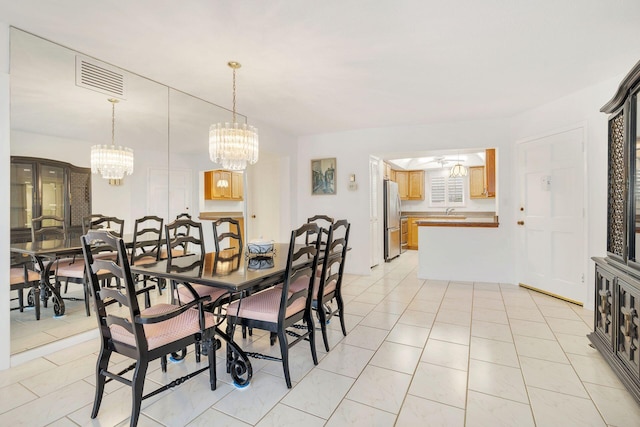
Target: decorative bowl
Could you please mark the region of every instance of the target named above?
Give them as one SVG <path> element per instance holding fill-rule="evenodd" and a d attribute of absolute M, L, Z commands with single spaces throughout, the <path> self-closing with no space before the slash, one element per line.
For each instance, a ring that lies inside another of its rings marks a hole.
<path fill-rule="evenodd" d="M 261 255 L 268 255 L 273 253 L 274 249 L 274 241 L 272 240 L 270 241 L 258 239 L 254 239 L 247 243 L 247 250 L 248 254 Z"/>

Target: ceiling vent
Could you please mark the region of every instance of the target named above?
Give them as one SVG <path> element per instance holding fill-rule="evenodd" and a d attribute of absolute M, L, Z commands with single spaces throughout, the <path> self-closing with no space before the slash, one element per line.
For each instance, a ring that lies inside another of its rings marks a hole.
<path fill-rule="evenodd" d="M 125 86 L 125 80 L 121 70 L 117 68 L 97 61 L 89 58 L 76 55 L 76 85 L 88 89 L 100 92 L 119 99 L 126 99 Z"/>

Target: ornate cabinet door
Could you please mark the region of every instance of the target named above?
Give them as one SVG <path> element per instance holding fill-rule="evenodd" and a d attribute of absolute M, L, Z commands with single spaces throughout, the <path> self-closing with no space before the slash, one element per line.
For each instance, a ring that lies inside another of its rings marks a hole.
<path fill-rule="evenodd" d="M 613 316 L 612 312 L 613 308 L 614 290 L 614 275 L 596 265 L 596 299 L 595 322 L 594 322 L 596 334 L 606 343 L 611 351 L 613 350 Z"/>
<path fill-rule="evenodd" d="M 636 379 L 640 378 L 640 361 L 638 332 L 640 303 L 640 293 L 632 286 L 619 278 L 618 281 L 618 296 L 617 300 L 618 310 L 618 318 L 616 335 L 617 349 L 616 354 L 631 371 Z"/>

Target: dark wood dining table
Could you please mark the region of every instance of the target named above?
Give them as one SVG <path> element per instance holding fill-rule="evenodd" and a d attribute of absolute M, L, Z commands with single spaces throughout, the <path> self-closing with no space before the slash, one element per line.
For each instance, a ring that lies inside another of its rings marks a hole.
<path fill-rule="evenodd" d="M 253 292 L 273 285 L 282 281 L 285 273 L 289 248 L 289 244 L 275 243 L 273 252 L 267 256 L 261 256 L 247 253 L 223 251 L 219 253 L 208 253 L 202 256 L 196 254 L 167 259 L 152 263 L 131 267 L 132 273 L 157 277 L 180 283 L 190 283 L 206 285 L 226 290 L 240 298 L 248 292 Z M 242 349 L 232 338 L 233 334 L 227 333 L 236 325 L 228 325 L 227 332 L 216 327 L 216 334 L 227 343 L 227 369 L 237 386 L 243 387 L 249 384 L 252 374 L 251 364 L 246 353 Z M 312 259 L 301 258 L 295 265 L 302 266 L 312 262 Z"/>

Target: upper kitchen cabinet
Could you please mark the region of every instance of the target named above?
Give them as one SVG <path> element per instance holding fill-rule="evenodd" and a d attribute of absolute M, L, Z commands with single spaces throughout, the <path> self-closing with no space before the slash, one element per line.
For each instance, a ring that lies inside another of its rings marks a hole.
<path fill-rule="evenodd" d="M 423 170 L 415 170 L 405 171 L 395 170 L 395 181 L 398 185 L 398 192 L 401 200 L 424 200 L 424 186 L 425 178 Z"/>
<path fill-rule="evenodd" d="M 477 166 L 469 167 L 469 182 L 470 198 L 474 199 L 481 198 L 495 198 L 495 149 L 485 149 L 485 166 Z"/>
<path fill-rule="evenodd" d="M 212 171 L 205 171 L 204 176 L 205 200 L 243 200 L 243 173 L 224 170 L 214 170 Z"/>

